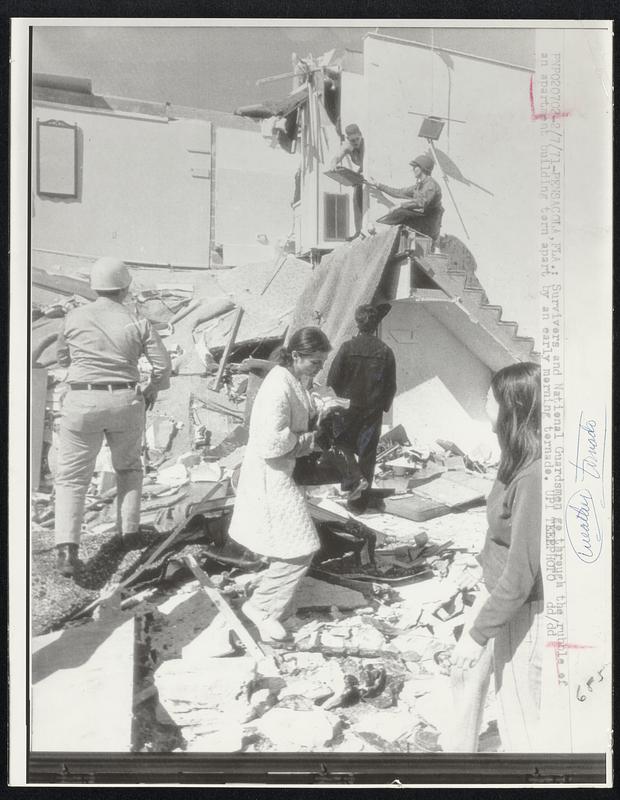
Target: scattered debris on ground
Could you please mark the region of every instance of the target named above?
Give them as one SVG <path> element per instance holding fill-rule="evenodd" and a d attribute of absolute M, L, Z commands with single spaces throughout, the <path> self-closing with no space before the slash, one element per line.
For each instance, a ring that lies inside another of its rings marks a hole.
<path fill-rule="evenodd" d="M 306 493 L 322 546 L 296 596 L 295 614 L 285 622 L 291 637 L 276 647 L 260 643 L 254 626 L 247 625 L 238 609 L 248 598 L 265 563 L 227 538 L 239 468 L 242 463 L 252 400 L 271 363 L 268 359 L 279 338 L 235 339 L 236 304 L 227 299 L 213 303 L 175 289 L 141 291 L 135 300 L 164 334 L 180 367 L 170 390 L 148 415 L 143 452 L 144 472 L 141 531 L 128 542 L 117 536 L 115 510 L 116 480 L 106 447 L 101 451 L 88 495 L 80 551 L 81 565 L 72 581 L 54 572 L 54 497 L 55 433 L 61 404 L 63 371 L 54 364 L 53 344 L 62 315 L 86 298 L 76 280 L 66 289 L 77 293 L 32 311 L 37 325 L 36 358 L 49 369 L 40 481 L 32 501 L 32 627 L 38 660 L 33 680 L 42 709 L 57 701 L 49 694 L 63 690 L 54 675 L 61 670 L 59 643 L 70 639 L 85 658 L 70 665 L 73 682 L 95 685 L 88 669 L 97 669 L 96 647 L 89 656 L 89 642 L 106 641 L 114 630 L 130 621 L 133 647 L 115 651 L 125 675 L 131 672 L 130 733 L 123 729 L 123 747 L 138 752 L 262 752 L 266 751 L 433 752 L 442 729 L 448 724 L 449 658 L 478 590 L 480 571 L 476 558 L 485 534 L 485 499 L 495 474 L 491 464 L 472 459 L 454 441 L 411 441 L 401 425 L 381 437 L 371 506 L 363 516 L 353 516 L 338 485 L 312 487 Z M 480 748 L 489 751 L 498 747 L 492 693 L 487 704 Z M 189 355 L 200 374 L 183 374 Z M 114 733 L 102 729 L 101 742 Z"/>

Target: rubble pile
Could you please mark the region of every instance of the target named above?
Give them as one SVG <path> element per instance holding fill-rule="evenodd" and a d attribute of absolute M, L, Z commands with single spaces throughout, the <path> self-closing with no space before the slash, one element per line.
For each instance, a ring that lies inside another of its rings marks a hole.
<path fill-rule="evenodd" d="M 217 611 L 193 581 L 171 592 L 156 606 L 149 600 L 151 620 L 148 648 L 153 657 L 147 683 L 153 692 L 148 699 L 153 705 L 150 725 L 142 725 L 151 737 L 142 749 L 168 749 L 173 730 L 178 751 L 205 752 L 331 751 L 336 752 L 413 752 L 435 750 L 437 737 L 449 722 L 449 657 L 479 580 L 470 551 L 452 546 L 450 563 L 444 576 L 435 573 L 430 581 L 402 583 L 381 600 L 362 593 L 307 577 L 298 594 L 296 613 L 285 623 L 292 636 L 289 641 L 264 647 L 265 658 L 250 658 L 233 636 L 229 655 L 215 659 L 210 655 L 217 624 Z M 255 577 L 237 569 L 211 577 L 235 612 L 251 593 Z M 461 530 L 466 540 L 479 539 L 484 517 L 482 510 L 476 509 L 440 521 L 451 539 Z M 487 750 L 497 746 L 492 698 L 487 705 Z M 413 526 L 409 531 L 413 544 L 420 533 Z M 430 525 L 429 542 L 436 534 Z"/>
<path fill-rule="evenodd" d="M 281 751 L 386 752 L 433 751 L 446 724 L 449 660 L 477 592 L 480 572 L 476 558 L 485 534 L 484 502 L 494 476 L 488 460 L 468 455 L 452 441 L 422 442 L 409 438 L 401 425 L 385 434 L 380 442 L 370 506 L 364 516 L 354 517 L 338 484 L 307 488 L 308 503 L 322 546 L 297 594 L 295 614 L 285 622 L 291 637 L 277 646 L 261 644 L 252 625 L 247 632 L 258 643 L 251 653 L 233 630 L 227 632 L 228 647 L 221 651 L 223 619 L 186 558 L 192 555 L 208 583 L 246 626 L 238 609 L 251 595 L 264 562 L 231 542 L 226 533 L 248 434 L 247 427 L 253 396 L 272 363 L 262 343 L 242 340 L 237 348 L 220 346 L 235 303 L 205 301 L 185 291 L 143 289 L 134 299 L 166 336 L 179 370 L 148 416 L 143 451 L 144 470 L 141 530 L 129 543 L 116 535 L 116 482 L 107 447 L 102 448 L 88 496 L 80 554 L 83 563 L 72 581 L 53 573 L 55 428 L 60 414 L 62 375 L 50 355 L 60 319 L 72 305 L 84 301 L 82 294 L 34 310 L 39 328 L 36 358 L 49 368 L 41 479 L 32 504 L 32 619 L 34 636 L 72 625 L 88 630 L 121 611 L 135 617 L 137 666 L 133 685 L 133 751 L 244 752 Z M 189 348 L 199 373 L 186 375 Z M 493 725 L 486 732 L 485 748 L 494 749 Z M 182 337 L 172 335 L 189 319 Z M 494 720 L 491 697 L 486 722 Z"/>

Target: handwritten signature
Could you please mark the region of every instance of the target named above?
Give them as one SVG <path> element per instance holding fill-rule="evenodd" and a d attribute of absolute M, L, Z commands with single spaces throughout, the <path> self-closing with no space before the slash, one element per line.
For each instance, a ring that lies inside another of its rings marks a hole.
<path fill-rule="evenodd" d="M 566 509 L 565 520 L 569 541 L 573 550 L 580 560 L 586 563 L 594 563 L 601 554 L 603 541 L 596 511 L 595 503 L 591 493 L 588 489 L 578 489 L 570 498 Z"/>
<path fill-rule="evenodd" d="M 602 478 L 601 456 L 599 452 L 599 431 L 596 419 L 583 420 L 583 411 L 580 415 L 575 461 L 568 461 L 575 469 L 575 480 L 584 479 L 586 475 L 598 480 Z M 603 449 L 606 431 L 604 427 L 603 432 Z"/>
<path fill-rule="evenodd" d="M 600 556 L 603 544 L 603 538 L 597 514 L 597 502 L 600 494 L 600 506 L 605 507 L 604 492 L 604 466 L 607 425 L 606 410 L 602 425 L 594 417 L 585 417 L 583 411 L 580 413 L 575 458 L 568 463 L 575 468 L 574 479 L 580 486 L 569 498 L 565 513 L 565 522 L 569 543 L 577 556 L 583 563 L 594 563 Z"/>

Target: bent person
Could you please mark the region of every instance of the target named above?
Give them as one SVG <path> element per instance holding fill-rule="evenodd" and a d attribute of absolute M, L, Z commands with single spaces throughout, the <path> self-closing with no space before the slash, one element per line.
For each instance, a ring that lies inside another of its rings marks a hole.
<path fill-rule="evenodd" d="M 308 569 L 314 554 L 319 548 L 319 539 L 302 490 L 295 483 L 292 476 L 297 458 L 311 453 L 315 448 L 315 433 L 309 431 L 309 422 L 315 411 L 306 385 L 321 371 L 331 346 L 326 336 L 318 327 L 304 327 L 293 334 L 288 345 L 280 350 L 279 363 L 270 370 L 256 395 L 250 420 L 249 437 L 241 469 L 229 534 L 233 540 L 269 560 L 269 568 L 260 574 L 257 588 L 241 610 L 256 625 L 263 640 L 280 640 L 286 638 L 287 633 L 281 622 L 292 608 L 295 591 Z"/>

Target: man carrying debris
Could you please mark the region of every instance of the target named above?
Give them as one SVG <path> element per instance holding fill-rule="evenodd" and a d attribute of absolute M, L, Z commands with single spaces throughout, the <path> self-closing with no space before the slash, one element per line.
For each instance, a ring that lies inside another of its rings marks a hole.
<path fill-rule="evenodd" d="M 409 162 L 412 168 L 417 182 L 409 187 L 397 188 L 369 179 L 368 183 L 384 193 L 396 198 L 405 198 L 409 201 L 401 205 L 402 209 L 411 212 L 410 217 L 405 223 L 417 231 L 428 236 L 436 243 L 440 234 L 441 222 L 444 210 L 441 202 L 442 194 L 439 184 L 430 176 L 435 162 L 431 155 L 423 154 Z"/>
<path fill-rule="evenodd" d="M 330 167 L 333 171 L 346 157 L 350 162 L 352 167 L 361 174 L 363 167 L 365 145 L 362 133 L 357 124 L 353 123 L 345 126 L 345 133 L 346 139 L 339 153 L 332 161 Z M 360 235 L 362 226 L 363 212 L 363 182 L 354 187 L 353 198 L 354 217 L 355 229 L 354 238 Z"/>
<path fill-rule="evenodd" d="M 78 551 L 86 495 L 104 437 L 110 448 L 112 461 L 117 477 L 117 515 L 119 531 L 123 538 L 136 534 L 139 528 L 142 479 L 141 449 L 145 420 L 145 409 L 152 407 L 160 389 L 168 389 L 171 365 L 167 351 L 149 321 L 139 317 L 122 303 L 128 295 L 131 278 L 125 264 L 118 259 L 106 257 L 98 260 L 91 269 L 90 284 L 99 297 L 93 302 L 69 311 L 58 338 L 57 351 L 59 365 L 68 369 L 66 379 L 69 389 L 65 397 L 59 431 L 57 470 L 55 489 L 55 539 L 57 550 L 57 568 L 63 576 L 71 577 L 79 564 Z M 138 362 L 143 354 L 153 367 L 147 387 L 140 387 Z"/>
<path fill-rule="evenodd" d="M 337 395 L 350 400 L 350 407 L 347 412 L 345 437 L 358 456 L 360 469 L 369 486 L 358 499 L 348 503 L 351 510 L 361 513 L 367 508 L 370 488 L 374 475 L 377 448 L 380 435 L 383 413 L 389 410 L 396 392 L 396 371 L 394 353 L 376 334 L 379 322 L 390 310 L 389 303 L 379 306 L 363 305 L 356 308 L 355 319 L 359 332 L 355 337 L 343 343 L 331 364 L 326 384 L 332 387 Z"/>

